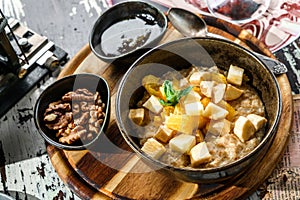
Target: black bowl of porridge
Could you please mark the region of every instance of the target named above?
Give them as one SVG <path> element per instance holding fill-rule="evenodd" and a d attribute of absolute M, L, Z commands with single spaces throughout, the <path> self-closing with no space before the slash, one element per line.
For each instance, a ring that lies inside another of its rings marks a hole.
<path fill-rule="evenodd" d="M 56 81 L 44 90 L 39 97 L 35 105 L 34 116 L 35 124 L 41 136 L 50 144 L 61 149 L 72 150 L 81 150 L 86 149 L 98 139 L 101 133 L 106 131 L 109 123 L 110 115 L 110 90 L 106 80 L 99 76 L 92 74 L 84 73 L 67 76 Z"/>
<path fill-rule="evenodd" d="M 117 93 L 116 104 L 116 116 L 118 125 L 122 135 L 130 147 L 147 163 L 152 167 L 182 180 L 199 183 L 208 183 L 221 182 L 237 176 L 247 170 L 252 163 L 257 162 L 265 155 L 275 135 L 280 117 L 282 100 L 278 84 L 276 78 L 264 63 L 250 51 L 230 41 L 214 38 L 185 38 L 164 44 L 146 53 L 132 65 L 122 79 Z"/>

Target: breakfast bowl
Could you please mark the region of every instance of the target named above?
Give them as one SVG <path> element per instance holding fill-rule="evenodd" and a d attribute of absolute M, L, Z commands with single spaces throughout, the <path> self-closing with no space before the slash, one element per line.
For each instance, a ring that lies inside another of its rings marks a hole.
<path fill-rule="evenodd" d="M 211 183 L 222 182 L 240 175 L 263 158 L 273 141 L 281 114 L 282 101 L 279 87 L 276 78 L 265 64 L 249 50 L 230 41 L 217 38 L 198 38 L 184 38 L 161 45 L 147 52 L 135 62 L 131 66 L 120 82 L 116 99 L 116 118 L 121 134 L 127 143 L 140 158 L 151 167 L 181 180 L 198 183 Z"/>
<path fill-rule="evenodd" d="M 68 150 L 82 150 L 92 146 L 102 133 L 106 131 L 110 120 L 110 89 L 105 79 L 97 75 L 85 73 L 66 76 L 58 80 L 57 80 L 46 88 L 37 99 L 34 110 L 34 121 L 39 133 L 48 143 L 58 148 Z"/>
<path fill-rule="evenodd" d="M 157 44 L 161 40 L 167 29 L 167 19 L 163 12 L 162 12 L 154 6 L 148 3 L 139 1 L 130 1 L 126 2 L 122 2 L 111 7 L 100 16 L 95 23 L 90 34 L 89 43 L 91 50 L 97 57 L 106 62 L 132 63 L 135 59 L 147 50 Z"/>

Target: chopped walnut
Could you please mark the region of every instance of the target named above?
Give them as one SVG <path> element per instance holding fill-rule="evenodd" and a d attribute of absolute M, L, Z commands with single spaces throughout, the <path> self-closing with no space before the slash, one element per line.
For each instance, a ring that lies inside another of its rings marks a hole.
<path fill-rule="evenodd" d="M 58 130 L 62 128 L 67 127 L 68 125 L 72 120 L 72 114 L 71 112 L 67 112 L 63 115 L 62 113 L 60 116 L 57 116 L 58 120 L 57 119 L 55 123 L 49 123 L 45 125 L 50 129 L 57 130 Z"/>
<path fill-rule="evenodd" d="M 85 133 L 86 135 L 87 130 L 84 129 L 84 130 L 79 131 L 73 134 L 69 134 L 69 135 L 62 137 L 59 139 L 59 142 L 64 143 L 71 144 L 76 141 L 80 139 Z"/>
<path fill-rule="evenodd" d="M 95 92 L 95 94 L 84 88 L 73 91 L 67 92 L 60 100 L 50 103 L 44 114 L 44 121 L 46 126 L 50 129 L 56 131 L 56 135 L 61 143 L 71 144 L 77 140 L 88 141 L 92 140 L 99 132 L 104 120 L 105 116 L 104 109 L 105 111 L 105 105 L 102 101 L 99 92 Z"/>
<path fill-rule="evenodd" d="M 89 117 L 89 113 L 87 112 L 83 112 L 85 113 L 82 113 L 81 117 L 74 120 L 74 123 L 77 125 L 83 125 L 87 123 L 85 122 L 87 122 Z"/>
<path fill-rule="evenodd" d="M 85 112 L 90 110 L 90 109 L 87 102 L 80 102 L 80 107 L 82 112 L 83 110 Z"/>
<path fill-rule="evenodd" d="M 94 134 L 98 134 L 99 133 L 99 129 L 93 125 L 91 124 L 89 124 L 89 129 L 90 131 L 96 133 Z"/>
<path fill-rule="evenodd" d="M 78 103 L 72 103 L 72 111 L 74 116 L 80 113 L 80 107 Z"/>
<path fill-rule="evenodd" d="M 57 117 L 57 115 L 53 113 L 52 113 L 50 114 L 49 114 L 44 117 L 44 121 L 50 122 L 55 120 Z"/>
<path fill-rule="evenodd" d="M 63 99 L 61 100 L 66 101 L 94 101 L 94 96 L 92 95 L 86 96 L 88 95 L 78 93 L 71 91 L 73 92 L 69 92 L 61 98 Z"/>

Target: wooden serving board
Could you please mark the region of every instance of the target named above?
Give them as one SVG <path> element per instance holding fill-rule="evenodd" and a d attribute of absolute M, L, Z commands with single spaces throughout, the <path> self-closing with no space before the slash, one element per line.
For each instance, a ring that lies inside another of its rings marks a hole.
<path fill-rule="evenodd" d="M 50 145 L 47 145 L 47 151 L 54 167 L 61 178 L 75 193 L 83 199 L 174 199 L 228 199 L 245 198 L 257 189 L 271 173 L 280 159 L 287 143 L 292 122 L 292 97 L 290 85 L 286 75 L 282 75 L 277 77 L 283 97 L 283 110 L 277 133 L 270 149 L 260 162 L 254 163 L 247 172 L 240 177 L 224 184 L 213 184 L 211 185 L 197 184 L 179 181 L 161 174 L 157 171 L 151 171 L 130 149 L 120 134 L 115 119 L 115 100 L 118 84 L 121 78 L 128 68 L 124 66 L 117 66 L 106 63 L 97 58 L 91 51 L 88 45 L 85 45 L 60 73 L 59 78 L 71 74 L 85 72 L 98 74 L 106 78 L 111 89 L 111 118 L 110 125 L 106 134 L 92 149 L 80 151 L 66 151 L 58 149 Z M 209 32 L 221 35 L 241 45 L 256 51 L 266 54 L 267 56 L 274 57 L 270 51 L 259 41 L 249 33 L 238 26 L 211 17 L 203 16 L 209 26 Z M 162 43 L 180 38 L 183 36 L 171 27 L 170 27 L 161 42 Z"/>

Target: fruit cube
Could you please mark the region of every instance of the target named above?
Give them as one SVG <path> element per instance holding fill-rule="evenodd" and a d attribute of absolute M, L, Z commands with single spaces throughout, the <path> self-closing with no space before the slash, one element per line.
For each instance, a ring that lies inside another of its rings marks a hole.
<path fill-rule="evenodd" d="M 156 114 L 160 113 L 162 111 L 163 107 L 159 101 L 158 98 L 153 95 L 151 95 L 149 99 L 143 104 L 143 107 L 147 108 L 147 109 Z"/>
<path fill-rule="evenodd" d="M 210 161 L 212 156 L 211 155 L 209 152 L 209 151 L 205 142 L 200 142 L 202 143 L 199 143 L 192 148 L 189 154 L 190 154 L 191 165 L 192 167 L 196 167 L 202 164 Z"/>
<path fill-rule="evenodd" d="M 235 123 L 234 129 L 233 131 L 236 136 L 243 142 L 245 142 L 251 138 L 251 137 L 255 132 L 256 131 L 254 126 L 251 121 L 247 118 L 243 116 L 240 116 Z"/>
<path fill-rule="evenodd" d="M 197 116 L 187 115 L 171 115 L 167 117 L 166 116 L 165 124 L 167 127 L 173 130 L 181 132 L 187 134 L 192 134 L 194 130 L 198 128 L 198 118 Z"/>
<path fill-rule="evenodd" d="M 256 130 L 256 131 L 260 129 L 266 124 L 267 120 L 267 119 L 259 115 L 254 114 L 250 114 L 248 115 L 247 116 L 247 117 L 251 122 L 254 126 Z"/>
<path fill-rule="evenodd" d="M 184 153 L 188 153 L 192 147 L 196 144 L 196 140 L 195 136 L 192 135 L 182 134 L 171 139 L 169 143 L 171 150 L 184 154 Z"/>
<path fill-rule="evenodd" d="M 227 78 L 228 83 L 229 83 L 240 86 L 242 85 L 244 69 L 237 66 L 231 65 L 230 66 L 230 67 L 228 71 Z"/>
<path fill-rule="evenodd" d="M 203 115 L 203 116 L 211 119 L 214 120 L 224 119 L 228 114 L 229 112 L 225 109 L 211 102 L 210 101 L 204 110 Z"/>
<path fill-rule="evenodd" d="M 143 151 L 147 154 L 153 158 L 157 159 L 161 157 L 165 152 L 166 150 L 164 146 L 159 142 L 153 138 L 149 138 L 144 144 L 142 148 L 140 149 Z"/>
<path fill-rule="evenodd" d="M 167 126 L 161 125 L 157 131 L 154 137 L 160 141 L 166 143 L 173 137 L 176 131 L 173 130 L 166 127 Z"/>

